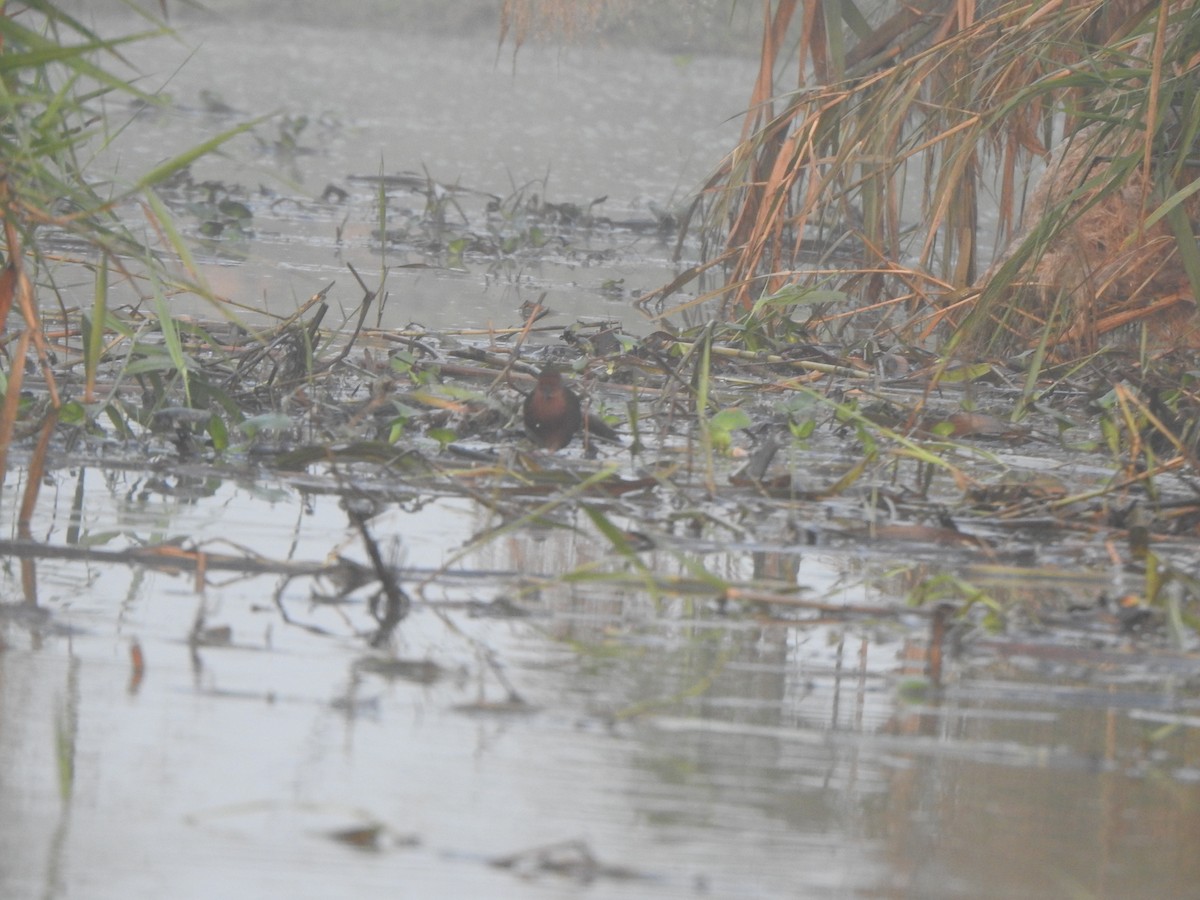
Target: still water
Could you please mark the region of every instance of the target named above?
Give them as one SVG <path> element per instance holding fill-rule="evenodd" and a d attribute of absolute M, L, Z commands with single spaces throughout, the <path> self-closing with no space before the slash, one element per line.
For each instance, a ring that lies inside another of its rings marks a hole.
<path fill-rule="evenodd" d="M 424 186 L 392 189 L 382 224 L 374 177 L 405 174 L 438 182 L 440 194 L 462 187 L 446 210 L 449 221 L 470 218 L 472 230 L 483 231 L 482 208 L 487 199 L 571 203 L 613 222 L 654 222 L 656 213 L 678 213 L 737 139 L 755 64 L 748 59 L 715 55 L 666 54 L 638 48 L 528 45 L 514 59 L 510 49 L 497 50 L 495 30 L 457 37 L 414 33 L 400 25 L 375 33 L 356 28 L 288 26 L 277 17 L 217 24 L 189 23 L 182 33 L 189 46 L 159 40 L 138 49 L 139 84 L 172 100 L 165 110 L 112 110 L 114 119 L 132 124 L 98 154 L 97 168 L 123 184 L 207 138 L 263 115 L 272 117 L 191 168 L 194 181 L 230 185 L 255 212 L 253 241 L 225 241 L 208 256 L 199 251 L 205 276 L 216 294 L 284 316 L 333 280 L 332 300 L 352 308 L 362 296 L 347 268 L 348 263 L 377 285 L 382 265 L 390 268 L 383 326 L 417 322 L 437 330 L 463 325 L 508 324 L 523 301 L 547 294 L 546 304 L 566 315 L 611 316 L 645 332 L 646 320 L 599 290 L 606 281 L 619 280 L 633 294 L 658 287 L 673 276 L 673 240 L 624 231 L 605 235 L 592 253 L 576 239 L 571 254 L 512 254 L 501 264 L 469 266 L 467 270 L 404 268 L 427 261 L 423 254 L 392 246 L 381 256 L 377 230 L 402 231 L 427 205 Z M 180 228 L 194 232 L 197 222 L 180 209 Z M 323 202 L 329 187 L 346 192 L 343 201 Z"/>
<path fill-rule="evenodd" d="M 369 647 L 375 625 L 365 593 L 342 596 L 328 580 L 210 570 L 201 584 L 194 572 L 80 560 L 8 560 L 1 583 L 5 598 L 0 659 L 0 838 L 3 896 L 323 897 L 398 893 L 405 896 L 792 897 L 1187 897 L 1197 877 L 1200 777 L 1194 656 L 1166 654 L 1153 666 L 1137 663 L 1136 648 L 1103 632 L 1067 644 L 1028 633 L 969 636 L 970 652 L 949 659 L 942 693 L 909 695 L 903 684 L 922 673 L 925 627 L 917 620 L 868 621 L 724 609 L 711 598 L 655 598 L 627 582 L 540 585 L 538 579 L 607 559 L 601 541 L 579 515 L 574 532 L 523 530 L 459 559 L 421 593 L 389 652 Z M 205 551 L 311 564 L 364 556 L 337 500 L 318 480 L 158 480 L 152 475 L 79 467 L 52 474 L 31 531 L 51 545 L 116 550 L 182 540 Z M 698 553 L 672 549 L 667 539 L 644 560 L 659 573 L 687 572 L 686 559 L 726 578 L 785 574 L 830 603 L 900 603 L 892 554 L 852 545 L 768 552 L 738 546 Z M 459 498 L 429 496 L 391 505 L 372 522 L 376 538 L 416 586 L 494 518 Z M 942 552 L 930 568 L 964 572 L 979 561 Z M 1053 585 L 1030 583 L 1020 589 L 1048 597 Z M 355 829 L 369 834 L 366 848 L 347 842 Z"/>
<path fill-rule="evenodd" d="M 1200 671 L 1193 646 L 1145 660 L 1139 639 L 1100 625 L 1045 639 L 1038 627 L 961 635 L 964 650 L 948 654 L 940 693 L 910 688 L 926 671 L 928 616 L 847 616 L 766 606 L 724 607 L 709 595 L 655 596 L 633 578 L 557 580 L 588 565 L 627 570 L 581 511 L 558 512 L 557 527 L 517 529 L 462 555 L 459 550 L 502 518 L 461 496 L 389 483 L 377 472 L 363 490 L 387 497 L 370 525 L 385 554 L 407 570 L 414 606 L 385 650 L 370 646 L 379 624 L 367 596 L 309 572 L 365 554 L 339 498 L 345 485 L 326 471 L 284 479 L 243 459 L 237 472 L 182 469 L 164 446 L 143 445 L 128 465 L 63 464 L 49 472 L 30 528 L 35 539 L 78 552 L 74 559 L 4 559 L 0 587 L 0 897 L 568 897 L 1200 897 Z M 183 45 L 159 44 L 138 63 L 176 102 L 148 118 L 154 140 L 136 127 L 104 157 L 121 177 L 237 120 L 205 106 L 201 89 L 247 116 L 276 110 L 307 119 L 299 154 L 284 155 L 248 138 L 194 175 L 237 181 L 306 202 L 255 201 L 255 233 L 241 261 L 209 259 L 204 270 L 217 291 L 285 311 L 335 279 L 357 303 L 344 265 L 379 272 L 372 188 L 355 188 L 348 175 L 427 169 L 436 179 L 502 195 L 532 181 L 559 201 L 605 200 L 606 215 L 633 218 L 683 198 L 729 146 L 754 66 L 744 59 L 581 47 L 524 49 L 514 73 L 492 40 L 255 22 L 186 26 Z M 972 574 L 981 561 L 964 548 L 914 559 L 911 550 L 837 541 L 796 548 L 787 527 L 828 521 L 828 506 L 765 506 L 743 540 L 720 530 L 689 541 L 672 531 L 670 502 L 614 510 L 661 529 L 642 561 L 658 574 L 694 575 L 697 565 L 729 581 L 790 585 L 827 604 L 903 606 L 911 574 Z M 563 324 L 580 314 L 613 315 L 644 329 L 636 313 L 596 292 L 604 277 L 652 288 L 672 277 L 669 250 L 651 237 L 627 236 L 614 266 L 570 260 L 494 270 L 399 270 L 389 276 L 394 323 L 419 320 L 430 326 L 519 324 L 519 300 L 545 289 Z M 1100 547 L 1084 546 L 1059 563 L 1079 580 L 1015 579 L 1009 589 L 1036 605 L 1085 606 L 1116 583 Z M 299 574 L 129 564 L 82 553 L 165 545 L 297 565 Z M 15 538 L 22 473 L 14 469 L 0 494 L 5 538 Z M 333 210 L 315 202 L 330 182 L 350 189 L 349 205 Z M 415 261 L 400 249 L 387 265 Z"/>

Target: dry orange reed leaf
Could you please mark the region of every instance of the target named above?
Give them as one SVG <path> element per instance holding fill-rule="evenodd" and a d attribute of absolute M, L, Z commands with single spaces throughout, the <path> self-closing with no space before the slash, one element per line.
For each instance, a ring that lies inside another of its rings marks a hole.
<path fill-rule="evenodd" d="M 1152 348 L 1200 347 L 1200 324 L 1194 292 L 1180 252 L 1178 240 L 1167 218 L 1151 216 L 1162 197 L 1152 192 L 1167 176 L 1153 151 L 1153 141 L 1175 143 L 1182 137 L 1168 124 L 1139 129 L 1113 129 L 1095 123 L 1080 130 L 1054 152 L 1025 210 L 1020 231 L 1004 254 L 975 285 L 981 292 L 1028 238 L 1051 219 L 1065 223 L 1040 255 L 1026 263 L 1006 293 L 1005 306 L 1020 306 L 1021 316 L 1005 318 L 1006 344 L 1028 344 L 1038 341 L 1047 327 L 1059 357 L 1094 352 L 1099 346 L 1140 341 L 1143 333 Z M 1166 40 L 1178 38 L 1179 26 L 1166 27 L 1167 13 L 1179 5 L 1163 3 L 1157 33 L 1136 39 L 1129 48 L 1129 61 L 1143 60 L 1152 80 L 1149 110 L 1159 108 L 1153 95 L 1162 66 L 1162 48 Z M 1173 189 L 1200 180 L 1200 165 L 1189 158 L 1173 175 Z M 1193 229 L 1200 220 L 1200 195 L 1193 193 L 1179 204 Z"/>
<path fill-rule="evenodd" d="M 1147 208 L 1142 176 L 1127 177 L 1118 190 L 1100 196 L 1097 188 L 1080 190 L 1084 181 L 1103 185 L 1112 166 L 1119 134 L 1092 141 L 1095 128 L 1085 129 L 1055 155 L 1026 209 L 1023 232 L 1014 239 L 1009 251 L 978 281 L 982 290 L 1017 247 L 1049 215 L 1073 219 L 1056 235 L 1042 255 L 1015 280 L 1005 303 L 1021 305 L 1024 327 L 1008 322 L 1006 326 L 1018 345 L 1036 339 L 1044 327 L 1052 328 L 1053 343 L 1069 355 L 1089 353 L 1101 345 L 1140 340 L 1140 330 L 1128 326 L 1144 324 L 1151 347 L 1200 347 L 1200 325 L 1194 316 L 1196 305 L 1174 235 L 1164 218 L 1145 226 Z M 1182 204 L 1190 221 L 1200 221 L 1200 197 L 1193 195 Z M 1200 166 L 1189 170 L 1190 179 L 1200 178 Z"/>

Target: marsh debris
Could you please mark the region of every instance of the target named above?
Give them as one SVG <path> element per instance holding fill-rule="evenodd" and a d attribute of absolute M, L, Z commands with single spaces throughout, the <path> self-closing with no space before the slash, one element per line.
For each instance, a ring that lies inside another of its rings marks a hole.
<path fill-rule="evenodd" d="M 605 863 L 597 858 L 586 841 L 575 839 L 528 849 L 509 855 L 492 858 L 488 862 L 492 867 L 509 870 L 519 877 L 530 879 L 548 875 L 560 877 L 586 884 L 599 880 L 650 880 L 652 876 L 629 867 Z"/>

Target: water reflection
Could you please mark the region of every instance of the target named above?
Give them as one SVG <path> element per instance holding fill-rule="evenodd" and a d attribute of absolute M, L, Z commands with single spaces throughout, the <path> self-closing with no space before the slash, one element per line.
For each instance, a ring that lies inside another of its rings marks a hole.
<path fill-rule="evenodd" d="M 1123 666 L 1120 646 L 1062 662 L 1005 639 L 951 660 L 945 690 L 901 701 L 897 677 L 923 666 L 919 636 L 894 624 L 747 615 L 704 599 L 653 598 L 640 589 L 587 582 L 525 591 L 526 576 L 604 561 L 606 553 L 574 520 L 571 529 L 513 533 L 465 564 L 508 568 L 513 577 L 439 583 L 399 627 L 392 663 L 370 652 L 371 620 L 362 594 L 334 603 L 306 579 L 169 571 L 86 561 L 40 560 L 35 604 L 22 602 L 21 567 L 6 566 L 0 661 L 0 807 L 21 812 L 0 822 L 4 894 L 77 892 L 104 897 L 154 888 L 189 897 L 246 880 L 245 897 L 274 882 L 299 895 L 372 887 L 402 876 L 434 893 L 459 888 L 508 897 L 555 893 L 580 875 L 490 867 L 486 861 L 574 836 L 583 838 L 599 896 L 811 896 L 1055 896 L 1074 891 L 1109 897 L 1182 895 L 1198 873 L 1189 848 L 1197 823 L 1197 742 L 1190 726 L 1152 738 L 1160 723 L 1138 717 L 1193 714 L 1198 701 L 1188 683 Z M 233 533 L 257 555 L 300 562 L 359 552 L 337 500 L 280 483 L 161 491 L 139 476 L 83 468 L 52 474 L 57 487 L 32 524 L 34 533 L 57 545 L 75 528 L 77 545 L 135 546 L 175 535 L 215 547 Z M 382 512 L 376 533 L 399 536 L 408 565 L 423 566 L 453 553 L 469 520 L 481 531 L 491 518 L 451 499 Z M 721 571 L 804 572 L 839 585 L 836 550 L 767 561 L 752 551 L 707 560 Z M 375 853 L 345 874 L 353 850 L 328 835 L 364 827 L 377 837 Z M 490 666 L 496 662 L 527 704 L 512 709 Z M 486 603 L 502 595 L 525 615 L 488 615 Z"/>

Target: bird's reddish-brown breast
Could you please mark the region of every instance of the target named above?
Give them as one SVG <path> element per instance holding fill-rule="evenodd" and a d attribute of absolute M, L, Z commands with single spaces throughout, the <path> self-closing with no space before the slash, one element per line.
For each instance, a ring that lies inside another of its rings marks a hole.
<path fill-rule="evenodd" d="M 541 373 L 533 390 L 526 398 L 524 406 L 524 421 L 527 433 L 533 441 L 547 450 L 555 451 L 567 445 L 581 426 L 582 420 L 581 406 L 578 397 L 565 385 L 559 372 L 547 369 Z"/>

